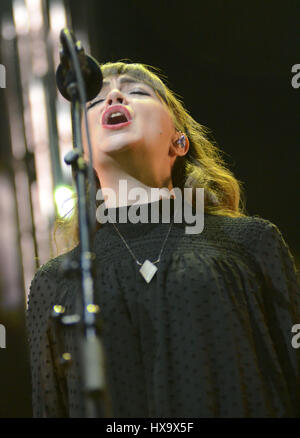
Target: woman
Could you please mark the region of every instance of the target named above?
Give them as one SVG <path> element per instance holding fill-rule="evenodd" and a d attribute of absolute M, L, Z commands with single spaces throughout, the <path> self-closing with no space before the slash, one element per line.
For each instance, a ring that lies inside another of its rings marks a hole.
<path fill-rule="evenodd" d="M 101 309 L 108 389 L 113 417 L 300 417 L 299 351 L 291 346 L 292 326 L 300 322 L 300 292 L 293 258 L 278 228 L 266 219 L 246 216 L 242 205 L 240 184 L 228 170 L 217 148 L 207 138 L 207 131 L 190 116 L 176 97 L 150 69 L 140 64 L 109 63 L 101 67 L 105 81 L 99 95 L 87 106 L 93 151 L 93 164 L 101 189 L 113 189 L 118 196 L 107 201 L 105 205 L 108 217 L 116 214 L 116 223 L 101 223 L 94 237 L 96 300 Z M 81 376 L 77 353 L 78 339 L 76 328 L 67 328 L 63 335 L 63 348 L 74 358 L 71 367 L 65 371 L 59 368 L 55 359 L 57 343 L 50 316 L 55 303 L 64 306 L 67 314 L 77 313 L 80 282 L 77 275 L 64 276 L 60 269 L 67 256 L 77 259 L 79 252 L 76 244 L 73 250 L 50 261 L 39 269 L 32 283 L 29 297 L 28 324 L 31 357 L 34 417 L 84 417 Z M 164 199 L 149 203 L 151 188 L 204 188 L 204 227 L 202 233 L 185 234 L 185 223 L 176 223 L 173 199 L 170 223 L 122 223 L 118 218 L 129 210 L 132 200 L 119 189 L 119 180 L 125 181 L 128 189 L 144 189 L 145 197 L 139 201 L 141 209 L 158 205 L 161 216 Z M 146 260 L 151 262 L 145 274 L 139 271 Z"/>

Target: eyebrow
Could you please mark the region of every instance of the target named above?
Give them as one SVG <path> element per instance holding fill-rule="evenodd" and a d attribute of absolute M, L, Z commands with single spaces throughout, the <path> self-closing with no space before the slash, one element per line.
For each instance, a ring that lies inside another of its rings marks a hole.
<path fill-rule="evenodd" d="M 130 77 L 126 76 L 122 76 L 119 80 L 120 84 L 129 83 L 142 83 L 142 82 Z M 109 86 L 111 82 L 103 80 L 102 86 L 101 90 L 105 87 Z"/>
<path fill-rule="evenodd" d="M 120 85 L 127 83 L 133 83 L 147 85 L 147 84 L 143 82 L 128 76 L 121 76 L 119 80 Z M 88 104 L 88 108 L 86 109 L 89 109 L 98 103 L 99 95 L 93 100 L 93 101 Z M 100 94 L 103 89 L 110 85 L 110 81 L 103 80 L 101 89 L 99 93 Z"/>

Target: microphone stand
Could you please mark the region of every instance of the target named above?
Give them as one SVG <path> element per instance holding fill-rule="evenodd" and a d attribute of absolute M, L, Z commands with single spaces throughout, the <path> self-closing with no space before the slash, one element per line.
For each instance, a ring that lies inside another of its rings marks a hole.
<path fill-rule="evenodd" d="M 108 412 L 108 406 L 104 406 L 104 400 L 106 396 L 103 347 L 99 337 L 102 331 L 97 318 L 100 309 L 94 302 L 93 254 L 91 250 L 91 229 L 96 217 L 92 217 L 94 209 L 88 207 L 88 200 L 86 192 L 86 183 L 90 174 L 89 169 L 83 158 L 82 134 L 81 129 L 82 103 L 85 103 L 85 96 L 82 96 L 82 84 L 78 75 L 80 68 L 78 58 L 74 60 L 74 53 L 80 50 L 79 56 L 83 54 L 79 41 L 74 45 L 74 38 L 69 31 L 62 31 L 61 38 L 65 38 L 64 44 L 69 51 L 72 61 L 69 65 L 64 84 L 71 101 L 71 108 L 73 143 L 73 149 L 65 157 L 65 162 L 72 166 L 73 175 L 75 179 L 78 198 L 79 237 L 80 243 L 80 262 L 74 267 L 74 263 L 66 264 L 65 273 L 74 270 L 80 271 L 82 294 L 82 315 L 64 315 L 64 307 L 58 305 L 54 306 L 52 317 L 56 323 L 56 327 L 60 326 L 69 327 L 81 323 L 81 338 L 80 358 L 85 399 L 85 418 L 104 418 L 104 411 Z M 63 353 L 59 360 L 60 365 L 69 365 L 71 361 L 69 353 Z M 93 197 L 90 202 L 95 205 Z"/>

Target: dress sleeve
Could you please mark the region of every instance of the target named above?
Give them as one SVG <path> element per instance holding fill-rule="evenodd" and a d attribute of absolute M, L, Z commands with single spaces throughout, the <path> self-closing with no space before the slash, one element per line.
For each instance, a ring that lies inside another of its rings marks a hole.
<path fill-rule="evenodd" d="M 53 349 L 53 337 L 51 333 L 50 317 L 55 300 L 56 292 L 56 281 L 48 276 L 49 275 L 41 269 L 36 274 L 31 284 L 26 317 L 28 339 L 29 343 L 31 371 L 32 397 L 33 417 L 38 418 L 59 418 L 66 417 L 66 406 L 61 389 L 61 384 L 55 364 Z"/>
<path fill-rule="evenodd" d="M 256 255 L 260 266 L 263 277 L 263 300 L 264 310 L 269 332 L 274 344 L 281 367 L 283 373 L 288 386 L 292 402 L 297 416 L 300 416 L 300 348 L 294 348 L 292 344 L 292 339 L 294 335 L 292 331 L 293 326 L 300 323 L 300 286 L 298 274 L 294 259 L 287 244 L 277 226 L 268 222 L 261 233 Z"/>

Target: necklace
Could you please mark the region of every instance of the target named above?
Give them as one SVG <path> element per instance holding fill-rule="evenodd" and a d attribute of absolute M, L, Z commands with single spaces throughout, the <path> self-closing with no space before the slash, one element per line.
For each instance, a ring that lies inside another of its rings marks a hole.
<path fill-rule="evenodd" d="M 150 282 L 156 273 L 158 269 L 158 268 L 154 265 L 159 263 L 164 248 L 171 229 L 172 227 L 173 221 L 171 222 L 169 227 L 161 249 L 158 257 L 157 260 L 156 260 L 152 262 L 147 259 L 142 263 L 138 261 L 130 248 L 127 243 L 125 239 L 122 235 L 112 220 L 112 224 L 122 240 L 128 250 L 136 263 L 142 267 L 138 270 L 147 283 L 151 283 Z"/>

